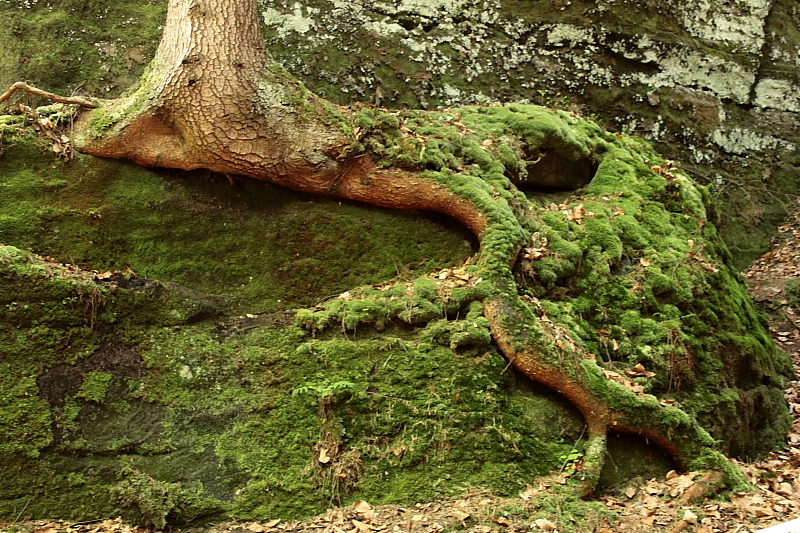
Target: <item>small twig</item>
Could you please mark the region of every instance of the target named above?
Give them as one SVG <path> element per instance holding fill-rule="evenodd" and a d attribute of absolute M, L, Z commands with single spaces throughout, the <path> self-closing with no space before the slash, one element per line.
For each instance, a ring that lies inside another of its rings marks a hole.
<path fill-rule="evenodd" d="M 788 313 L 785 309 L 786 308 L 782 308 L 781 311 L 788 321 L 793 325 L 796 330 L 800 332 L 800 327 Z"/>
<path fill-rule="evenodd" d="M 4 93 L 0 97 L 0 103 L 8 100 L 17 90 L 23 90 L 57 103 L 78 105 L 89 108 L 97 108 L 98 104 L 81 97 L 66 97 L 53 94 L 37 88 L 22 82 L 16 82 Z"/>
<path fill-rule="evenodd" d="M 17 516 L 14 521 L 14 523 L 18 522 L 21 517 L 27 508 L 29 504 L 35 496 L 35 494 L 34 493 L 28 500 L 23 508 Z"/>
<path fill-rule="evenodd" d="M 583 437 L 586 432 L 587 427 L 585 424 L 580 435 L 573 445 L 573 446 L 568 455 L 566 459 L 559 470 L 559 475 L 563 472 L 566 466 L 570 461 L 569 456 L 574 452 L 572 451 L 577 451 L 577 446 Z"/>
<path fill-rule="evenodd" d="M 73 526 L 85 525 L 104 521 L 106 519 L 102 518 L 98 518 L 100 519 L 96 519 L 80 522 L 70 524 Z"/>

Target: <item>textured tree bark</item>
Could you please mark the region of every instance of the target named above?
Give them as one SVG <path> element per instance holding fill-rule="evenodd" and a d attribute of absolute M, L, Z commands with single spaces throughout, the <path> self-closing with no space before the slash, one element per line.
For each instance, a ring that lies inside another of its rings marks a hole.
<path fill-rule="evenodd" d="M 707 467 L 725 469 L 724 458 L 712 450 L 710 437 L 684 413 L 635 394 L 607 380 L 591 357 L 570 341 L 564 349 L 562 334 L 535 317 L 519 299 L 511 270 L 522 242 L 498 244 L 496 239 L 484 238 L 493 227 L 508 224 L 511 232 L 523 232 L 518 208 L 484 183 L 479 197 L 463 194 L 420 173 L 392 167 L 380 168 L 365 151 L 351 156 L 349 149 L 357 140 L 349 123 L 351 112 L 317 98 L 273 62 L 262 41 L 256 0 L 171 0 L 163 37 L 155 58 L 138 85 L 126 98 L 107 102 L 79 117 L 76 145 L 81 152 L 102 157 L 129 159 L 141 165 L 186 169 L 205 168 L 222 173 L 248 176 L 303 191 L 341 197 L 390 208 L 431 210 L 450 215 L 467 226 L 482 241 L 478 264 L 485 268 L 485 277 L 492 285 L 491 295 L 484 299 L 485 312 L 497 345 L 515 367 L 527 376 L 565 395 L 583 413 L 590 437 L 581 492 L 591 492 L 600 474 L 608 430 L 625 431 L 642 435 L 670 451 L 682 466 L 701 456 Z M 555 365 L 551 354 L 565 350 Z"/>
<path fill-rule="evenodd" d="M 324 125 L 320 119 L 324 112 L 321 108 L 306 110 L 308 117 L 301 116 L 300 105 L 314 106 L 316 100 L 297 83 L 280 83 L 280 75 L 269 70 L 273 63 L 261 40 L 256 2 L 224 2 L 202 0 L 171 0 L 162 40 L 152 63 L 135 93 L 87 117 L 96 123 L 114 121 L 114 126 L 100 136 L 81 138 L 81 150 L 102 157 L 125 157 L 143 165 L 190 169 L 202 167 L 225 173 L 266 176 L 279 176 L 298 173 L 333 174 L 339 169 L 333 158 L 348 142 L 341 130 Z"/>
<path fill-rule="evenodd" d="M 403 170 L 378 170 L 369 158 L 355 158 L 344 155 L 355 139 L 345 131 L 349 110 L 334 106 L 316 97 L 274 63 L 263 45 L 256 1 L 171 0 L 163 36 L 154 60 L 133 94 L 82 116 L 76 146 L 81 152 L 101 157 L 130 159 L 140 165 L 185 169 L 206 168 L 216 172 L 248 176 L 302 191 L 342 197 L 395 209 L 426 209 L 446 213 L 465 223 L 475 234 L 482 234 L 485 224 L 483 216 L 444 188 Z"/>

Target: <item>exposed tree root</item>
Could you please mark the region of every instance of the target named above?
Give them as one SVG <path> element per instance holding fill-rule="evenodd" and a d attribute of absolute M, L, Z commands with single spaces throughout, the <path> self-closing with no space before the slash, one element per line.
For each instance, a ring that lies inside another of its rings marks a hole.
<path fill-rule="evenodd" d="M 100 103 L 80 97 L 67 97 L 54 94 L 32 86 L 23 82 L 16 82 L 5 92 L 0 97 L 0 104 L 9 99 L 13 94 L 20 90 L 31 93 L 46 99 L 57 103 L 78 105 L 87 108 L 91 109 L 99 107 Z"/>

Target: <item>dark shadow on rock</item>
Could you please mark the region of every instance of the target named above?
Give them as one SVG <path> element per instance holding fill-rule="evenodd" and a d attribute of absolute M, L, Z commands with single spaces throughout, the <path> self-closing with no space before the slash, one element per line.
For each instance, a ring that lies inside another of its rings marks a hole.
<path fill-rule="evenodd" d="M 177 312 L 181 322 L 190 324 L 213 318 L 223 313 L 227 303 L 223 297 L 203 293 L 175 283 L 150 280 L 117 272 L 113 274 L 108 278 L 97 281 L 103 285 L 117 287 L 132 291 L 147 291 L 158 297 L 162 297 L 168 300 L 171 307 Z"/>
<path fill-rule="evenodd" d="M 101 371 L 109 373 L 116 379 L 124 378 L 133 379 L 139 379 L 145 376 L 147 372 L 144 361 L 134 348 L 125 346 L 115 338 L 103 343 L 92 355 L 79 361 L 74 365 L 63 364 L 52 367 L 37 378 L 37 383 L 39 390 L 39 397 L 53 407 L 62 406 L 66 398 L 75 396 L 80 389 L 85 374 L 95 371 Z"/>
<path fill-rule="evenodd" d="M 294 317 L 296 313 L 293 309 L 264 315 L 251 315 L 240 317 L 234 317 L 228 318 L 218 323 L 215 329 L 216 337 L 218 341 L 222 342 L 232 335 L 238 333 L 242 333 L 258 327 L 273 327 L 278 328 L 287 326 L 293 323 Z"/>
<path fill-rule="evenodd" d="M 83 383 L 85 375 L 91 372 L 100 371 L 110 373 L 116 381 L 125 378 L 135 380 L 144 377 L 147 373 L 144 361 L 135 349 L 124 345 L 116 339 L 112 339 L 103 343 L 92 355 L 79 361 L 74 365 L 63 364 L 52 367 L 38 377 L 37 382 L 39 390 L 39 397 L 50 405 L 53 410 L 54 416 L 52 427 L 54 443 L 59 444 L 63 442 L 66 437 L 64 428 L 58 423 L 56 414 L 62 410 L 67 398 L 73 398 L 79 391 Z"/>
<path fill-rule="evenodd" d="M 590 159 L 581 159 L 573 161 L 562 156 L 556 152 L 544 150 L 538 154 L 530 154 L 536 158 L 526 166 L 527 174 L 508 175 L 512 182 L 521 190 L 535 189 L 573 191 L 582 188 L 592 181 L 598 166 Z"/>

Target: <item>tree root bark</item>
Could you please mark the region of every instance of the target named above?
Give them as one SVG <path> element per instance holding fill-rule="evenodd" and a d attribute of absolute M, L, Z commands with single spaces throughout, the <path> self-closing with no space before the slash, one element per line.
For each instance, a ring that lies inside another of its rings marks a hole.
<path fill-rule="evenodd" d="M 566 331 L 561 331 L 546 320 L 537 320 L 521 301 L 514 302 L 513 294 L 502 288 L 485 302 L 485 314 L 489 321 L 493 336 L 501 350 L 515 367 L 531 379 L 552 388 L 569 399 L 581 412 L 587 425 L 589 437 L 581 472 L 574 479 L 576 489 L 583 497 L 591 494 L 597 485 L 605 460 L 607 435 L 609 431 L 628 433 L 640 436 L 667 452 L 681 470 L 713 471 L 719 474 L 713 478 L 728 487 L 745 482 L 743 476 L 725 457 L 714 449 L 714 440 L 697 422 L 684 412 L 669 405 L 661 405 L 655 397 L 635 392 L 614 381 L 607 379 L 591 354 L 584 351 L 570 339 Z"/>
<path fill-rule="evenodd" d="M 100 103 L 80 97 L 67 97 L 54 94 L 32 86 L 23 82 L 16 82 L 10 86 L 10 88 L 0 96 L 0 104 L 10 99 L 13 94 L 21 90 L 38 96 L 57 103 L 77 105 L 90 109 L 99 107 Z"/>

